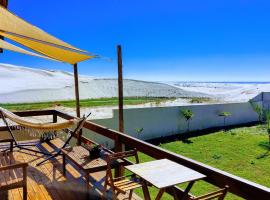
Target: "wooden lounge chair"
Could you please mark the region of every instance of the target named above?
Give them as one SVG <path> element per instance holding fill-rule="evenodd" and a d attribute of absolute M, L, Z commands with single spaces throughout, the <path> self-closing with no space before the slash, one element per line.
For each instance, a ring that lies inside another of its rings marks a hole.
<path fill-rule="evenodd" d="M 115 178 L 113 178 L 113 175 L 111 166 L 115 161 L 129 157 L 135 157 L 136 164 L 140 163 L 139 162 L 138 153 L 137 155 L 137 150 L 130 150 L 132 151 L 127 151 L 123 152 L 115 153 L 108 155 L 106 159 L 107 163 L 107 167 L 105 181 L 103 195 L 102 199 L 106 198 L 107 188 L 109 185 L 112 191 L 112 199 L 116 200 L 118 195 L 121 194 L 126 194 L 129 190 L 129 199 L 133 198 L 132 197 L 133 191 L 134 189 L 142 187 L 142 185 L 136 178 L 133 174 L 127 176 L 123 176 Z"/>
<path fill-rule="evenodd" d="M 23 200 L 27 200 L 27 168 L 28 164 L 26 163 L 22 163 L 8 164 L 6 163 L 10 161 L 10 159 L 7 153 L 2 153 L 0 156 L 0 192 L 22 187 L 23 189 Z"/>
<path fill-rule="evenodd" d="M 201 196 L 195 197 L 193 196 L 188 198 L 190 199 L 187 200 L 210 200 L 214 199 L 223 200 L 225 197 L 227 193 L 229 187 L 227 186 L 225 186 L 225 187 L 214 192 L 209 193 Z"/>

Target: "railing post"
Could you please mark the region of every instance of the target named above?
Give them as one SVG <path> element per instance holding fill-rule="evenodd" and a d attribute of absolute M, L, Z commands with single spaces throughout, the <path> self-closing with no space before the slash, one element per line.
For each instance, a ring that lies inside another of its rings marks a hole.
<path fill-rule="evenodd" d="M 54 111 L 53 116 L 53 123 L 57 123 L 57 115 Z"/>
<path fill-rule="evenodd" d="M 121 141 L 120 142 L 120 137 L 118 136 L 116 136 L 115 143 L 115 152 L 122 152 L 124 148 L 123 149 L 123 145 Z M 118 165 L 115 169 L 115 177 L 119 177 L 123 176 L 124 172 L 124 171 L 123 167 L 119 166 Z"/>

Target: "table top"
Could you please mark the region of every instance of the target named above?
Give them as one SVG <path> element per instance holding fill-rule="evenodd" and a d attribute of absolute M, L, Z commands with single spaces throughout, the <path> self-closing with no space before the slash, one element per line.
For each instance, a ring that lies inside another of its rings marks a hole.
<path fill-rule="evenodd" d="M 162 160 L 157 160 L 143 163 L 126 166 L 124 167 L 135 174 L 139 176 L 159 189 L 168 187 L 187 182 L 199 180 L 205 178 L 206 176 L 198 172 L 179 164 L 174 162 L 167 159 L 160 159 Z"/>

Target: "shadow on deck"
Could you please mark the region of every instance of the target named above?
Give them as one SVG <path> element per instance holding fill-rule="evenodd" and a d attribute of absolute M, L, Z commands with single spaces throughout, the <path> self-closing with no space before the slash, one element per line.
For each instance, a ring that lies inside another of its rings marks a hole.
<path fill-rule="evenodd" d="M 105 171 L 90 174 L 90 190 L 87 199 L 86 192 L 86 183 L 79 170 L 68 161 L 66 167 L 66 176 L 63 176 L 62 169 L 62 161 L 61 157 L 49 161 L 38 167 L 35 165 L 40 161 L 44 160 L 45 156 L 31 152 L 30 151 L 14 149 L 13 153 L 8 153 L 5 157 L 2 153 L 0 156 L 0 162 L 1 166 L 19 162 L 27 162 L 29 165 L 27 169 L 27 189 L 28 191 L 27 196 L 29 200 L 72 200 L 99 199 L 102 192 L 105 174 Z M 6 199 L 11 200 L 22 200 L 22 189 L 12 189 L 6 193 L 0 192 L 0 199 L 2 200 Z M 20 173 L 8 171 L 0 172 L 0 185 L 3 180 L 7 182 L 13 181 L 20 178 Z M 42 148 L 51 153 L 54 150 L 48 145 L 43 145 Z M 141 199 L 134 194 L 132 199 Z M 119 199 L 124 199 L 128 196 L 119 196 Z M 30 147 L 32 148 L 39 149 L 36 147 Z"/>

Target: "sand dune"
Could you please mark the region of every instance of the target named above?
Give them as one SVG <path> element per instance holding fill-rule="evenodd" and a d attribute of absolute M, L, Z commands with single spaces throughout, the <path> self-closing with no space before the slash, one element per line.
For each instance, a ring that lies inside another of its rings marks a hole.
<path fill-rule="evenodd" d="M 206 94 L 212 95 L 215 98 L 222 102 L 244 102 L 249 100 L 258 95 L 259 93 L 264 92 L 270 92 L 270 83 L 211 83 L 191 82 L 176 82 L 172 83 L 169 83 L 172 85 L 180 88 L 181 89 L 192 92 L 202 92 Z"/>
<path fill-rule="evenodd" d="M 57 71 L 36 69 L 6 64 L 0 64 L 0 103 L 36 102 L 74 99 L 74 85 L 73 74 L 63 71 Z M 262 92 L 270 92 L 270 83 L 233 83 L 189 82 L 169 82 L 165 83 L 130 80 L 126 79 L 124 82 L 124 96 L 129 97 L 175 97 L 179 98 L 184 97 L 209 97 L 218 100 L 218 102 L 238 102 L 247 101 Z M 102 78 L 98 78 L 80 75 L 79 80 L 80 84 L 80 98 L 83 99 L 107 97 L 117 97 L 117 79 Z"/>
<path fill-rule="evenodd" d="M 0 103 L 34 102 L 64 100 L 74 99 L 74 84 L 73 75 L 67 72 L 61 71 L 53 71 L 30 68 L 5 64 L 0 64 L 0 83 L 2 86 L 0 89 Z M 163 83 L 141 81 L 135 80 L 124 80 L 124 97 L 133 96 L 162 97 L 209 97 L 210 95 L 199 92 L 192 92 L 184 90 L 174 86 Z M 89 76 L 79 76 L 80 88 L 80 98 L 83 99 L 107 97 L 117 97 L 117 80 L 115 79 L 94 78 Z"/>

